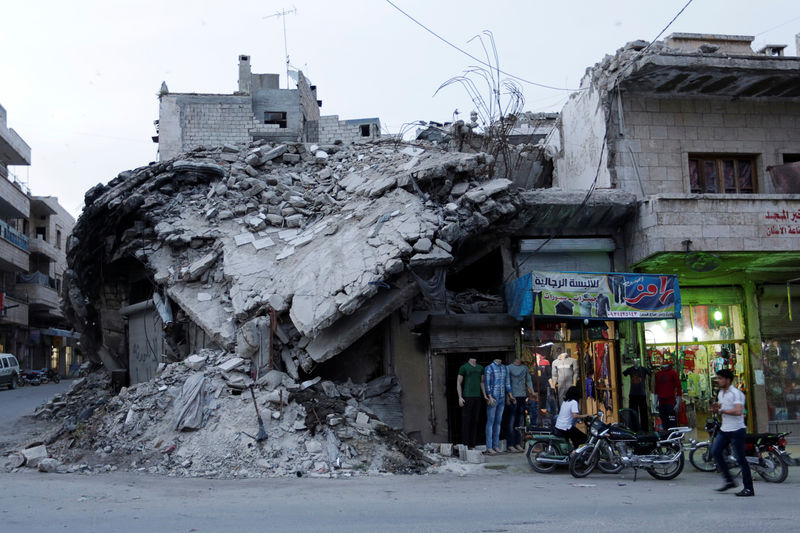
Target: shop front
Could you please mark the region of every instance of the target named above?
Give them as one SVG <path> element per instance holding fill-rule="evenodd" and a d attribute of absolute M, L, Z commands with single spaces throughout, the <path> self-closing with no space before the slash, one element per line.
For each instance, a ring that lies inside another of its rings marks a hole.
<path fill-rule="evenodd" d="M 592 414 L 603 411 L 607 421 L 639 425 L 639 417 L 632 421 L 623 401 L 625 394 L 622 378 L 622 365 L 634 362 L 637 345 L 637 322 L 676 320 L 681 298 L 677 280 L 674 276 L 610 273 L 534 271 L 506 285 L 508 313 L 524 323 L 519 349 L 522 359 L 528 363 L 536 382 L 540 384 L 538 391 L 540 412 L 544 416 L 555 416 L 569 386 L 578 386 L 582 392 L 581 412 Z"/>
<path fill-rule="evenodd" d="M 681 319 L 676 323 L 665 321 L 646 324 L 639 330 L 645 360 L 655 363 L 665 357 L 674 357 L 684 390 L 688 417 L 696 420 L 701 429 L 709 413 L 709 404 L 715 401 L 717 390 L 714 378 L 716 371 L 722 368 L 730 369 L 736 376 L 735 384 L 746 394 L 746 418 L 749 431 L 799 431 L 800 424 L 800 280 L 795 280 L 800 269 L 800 254 L 796 252 L 772 253 L 741 252 L 716 254 L 692 252 L 681 254 L 662 254 L 637 265 L 636 269 L 646 272 L 656 270 L 676 273 L 682 288 Z"/>

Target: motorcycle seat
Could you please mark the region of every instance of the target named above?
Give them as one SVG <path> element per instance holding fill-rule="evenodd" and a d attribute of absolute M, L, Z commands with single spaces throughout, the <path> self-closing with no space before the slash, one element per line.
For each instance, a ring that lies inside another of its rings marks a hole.
<path fill-rule="evenodd" d="M 638 432 L 636 435 L 637 440 L 641 442 L 652 442 L 654 443 L 660 440 L 664 440 L 669 436 L 670 432 L 666 431 L 661 431 L 657 432 Z"/>
<path fill-rule="evenodd" d="M 745 442 L 750 443 L 757 443 L 763 440 L 773 440 L 777 441 L 780 435 L 773 433 L 754 433 L 752 434 L 746 434 Z"/>

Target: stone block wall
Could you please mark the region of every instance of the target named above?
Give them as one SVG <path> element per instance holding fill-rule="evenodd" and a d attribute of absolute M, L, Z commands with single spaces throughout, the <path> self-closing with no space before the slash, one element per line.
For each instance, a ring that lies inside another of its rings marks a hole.
<path fill-rule="evenodd" d="M 250 141 L 248 131 L 255 123 L 250 98 L 243 96 L 199 96 L 189 98 L 182 107 L 181 112 L 182 147 L 184 151 L 200 146 L 210 146 L 226 144 L 246 143 Z"/>
<path fill-rule="evenodd" d="M 624 121 L 623 136 L 613 143 L 616 154 L 614 164 L 616 187 L 642 196 L 642 186 L 646 195 L 665 193 L 690 193 L 688 154 L 700 153 L 756 155 L 756 172 L 757 192 L 767 194 L 774 192 L 765 167 L 783 163 L 783 153 L 800 153 L 800 102 L 755 101 L 749 100 L 730 101 L 706 99 L 663 99 L 640 95 L 624 95 L 622 99 Z M 630 152 L 635 155 L 642 183 L 640 187 Z"/>
<path fill-rule="evenodd" d="M 664 252 L 680 252 L 685 250 L 684 241 L 691 238 L 692 249 L 714 252 L 758 251 L 769 252 L 792 251 L 800 250 L 800 195 L 664 194 L 651 197 L 639 205 L 634 231 L 629 232 L 627 251 L 629 263 L 636 263 L 654 254 Z"/>
<path fill-rule="evenodd" d="M 377 119 L 353 120 L 340 121 L 338 115 L 331 115 L 329 116 L 320 116 L 318 123 L 318 127 L 319 131 L 318 142 L 322 144 L 332 144 L 337 141 L 347 144 L 372 140 L 380 137 L 380 124 Z M 361 133 L 361 125 L 366 124 L 370 126 L 370 136 L 364 136 Z"/>

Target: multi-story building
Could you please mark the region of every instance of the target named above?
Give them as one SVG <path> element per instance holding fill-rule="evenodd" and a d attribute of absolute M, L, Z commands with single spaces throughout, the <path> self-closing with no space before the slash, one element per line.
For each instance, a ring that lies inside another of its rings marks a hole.
<path fill-rule="evenodd" d="M 24 229 L 24 223 L 30 216 L 30 198 L 26 187 L 9 171 L 8 166 L 29 165 L 31 160 L 31 149 L 15 131 L 7 127 L 7 118 L 5 109 L 0 106 L 0 298 L 0 351 L 13 353 L 22 359 L 27 353 L 28 302 L 25 296 L 16 291 L 16 275 L 27 273 L 29 266 L 29 240 Z"/>
<path fill-rule="evenodd" d="M 588 71 L 580 90 L 563 109 L 560 127 L 561 152 L 555 163 L 554 185 L 568 190 L 617 189 L 637 196 L 635 215 L 625 224 L 625 261 L 632 272 L 677 274 L 682 292 L 682 316 L 680 320 L 644 323 L 639 333 L 645 361 L 657 365 L 670 358 L 682 372 L 686 397 L 699 421 L 704 419 L 713 396 L 714 369 L 731 368 L 747 395 L 748 422 L 754 430 L 800 425 L 800 244 L 800 117 L 800 57 L 784 56 L 784 46 L 767 46 L 756 52 L 751 49 L 753 37 L 680 33 L 649 46 L 643 41 L 632 42 Z"/>
<path fill-rule="evenodd" d="M 279 74 L 257 74 L 251 72 L 250 57 L 242 54 L 239 58 L 238 92 L 230 94 L 171 93 L 163 83 L 159 97 L 160 101 L 157 136 L 152 139 L 159 144 L 159 155 L 163 161 L 200 146 L 212 146 L 226 144 L 242 144 L 261 139 L 273 142 L 296 141 L 327 144 L 338 142 L 349 143 L 374 139 L 380 136 L 380 122 L 377 118 L 357 119 L 340 121 L 338 116 L 320 116 L 321 101 L 317 99 L 317 87 L 310 84 L 301 71 L 297 71 L 296 89 L 280 89 Z"/>
<path fill-rule="evenodd" d="M 2 296 L 0 307 L 0 351 L 14 353 L 25 368 L 55 367 L 63 374 L 67 373 L 71 364 L 77 361 L 75 351 L 77 335 L 69 331 L 60 307 L 61 278 L 66 267 L 66 246 L 75 221 L 58 202 L 55 197 L 31 195 L 29 191 L 8 169 L 9 165 L 30 165 L 31 149 L 13 130 L 7 128 L 5 110 L 0 106 L 0 214 L 0 292 Z"/>

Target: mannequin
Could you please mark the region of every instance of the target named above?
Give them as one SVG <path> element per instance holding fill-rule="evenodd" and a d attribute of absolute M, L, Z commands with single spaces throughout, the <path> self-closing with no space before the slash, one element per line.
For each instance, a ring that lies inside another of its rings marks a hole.
<path fill-rule="evenodd" d="M 640 366 L 639 360 L 635 359 L 633 365 L 624 371 L 622 375 L 630 377 L 629 404 L 629 408 L 635 411 L 638 415 L 638 427 L 630 428 L 636 431 L 644 431 L 648 430 L 649 425 L 645 386 L 647 377 L 651 374 L 650 369 Z"/>
<path fill-rule="evenodd" d="M 663 428 L 665 431 L 677 426 L 676 419 L 676 414 L 680 405 L 682 389 L 679 375 L 672 367 L 671 362 L 666 362 L 656 374 L 654 379 L 655 385 L 655 392 L 658 399 L 658 409 L 662 422 Z"/>
<path fill-rule="evenodd" d="M 579 372 L 577 360 L 571 357 L 565 352 L 562 352 L 552 364 L 552 378 L 558 392 L 559 406 L 564 400 L 568 388 L 576 385 Z"/>
<path fill-rule="evenodd" d="M 484 366 L 477 364 L 477 358 L 471 358 L 460 367 L 457 378 L 456 388 L 458 393 L 459 405 L 462 411 L 462 422 L 461 433 L 462 443 L 473 449 L 477 443 L 477 435 L 479 411 L 481 404 L 482 388 L 484 380 Z"/>

